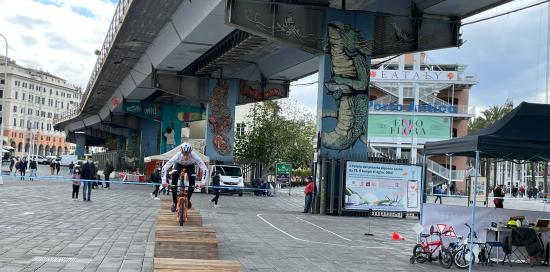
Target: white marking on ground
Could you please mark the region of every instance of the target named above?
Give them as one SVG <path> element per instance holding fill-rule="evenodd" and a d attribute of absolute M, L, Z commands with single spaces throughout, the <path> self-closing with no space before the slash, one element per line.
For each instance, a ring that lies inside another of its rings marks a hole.
<path fill-rule="evenodd" d="M 295 218 L 299 220 L 300 220 L 316 227 L 322 230 L 332 234 L 344 240 L 352 242 L 352 240 L 344 237 L 338 234 L 324 228 L 313 223 L 298 217 Z"/>
<path fill-rule="evenodd" d="M 35 213 L 31 212 L 27 212 L 23 213 L 23 215 L 32 215 Z"/>

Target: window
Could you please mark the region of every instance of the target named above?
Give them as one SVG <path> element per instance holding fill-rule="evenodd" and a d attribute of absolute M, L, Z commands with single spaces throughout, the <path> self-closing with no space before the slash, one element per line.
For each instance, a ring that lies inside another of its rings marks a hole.
<path fill-rule="evenodd" d="M 16 85 L 14 86 L 20 86 L 20 81 L 18 81 L 16 80 L 14 84 Z"/>
<path fill-rule="evenodd" d="M 29 84 L 29 89 L 34 90 L 34 85 L 33 84 Z"/>
<path fill-rule="evenodd" d="M 32 125 L 30 120 L 27 120 L 27 129 L 31 129 L 31 125 Z"/>
<path fill-rule="evenodd" d="M 51 88 L 50 91 L 50 95 L 52 95 L 53 90 Z"/>
<path fill-rule="evenodd" d="M 17 106 L 13 106 L 13 112 L 16 113 L 17 113 Z"/>
<path fill-rule="evenodd" d="M 0 90 L 0 98 L 3 98 L 3 90 Z"/>
<path fill-rule="evenodd" d="M 23 108 L 20 108 L 20 113 L 23 114 L 25 113 L 25 108 L 21 107 Z"/>
<path fill-rule="evenodd" d="M 52 113 L 50 112 L 47 113 L 47 118 L 51 118 L 52 117 Z"/>
<path fill-rule="evenodd" d="M 18 99 L 18 92 L 15 92 L 15 99 Z"/>
<path fill-rule="evenodd" d="M 245 124 L 243 123 L 237 123 L 236 134 L 237 137 L 243 136 L 245 132 Z"/>
<path fill-rule="evenodd" d="M 64 102 L 61 102 L 61 109 L 65 108 L 64 107 Z"/>
<path fill-rule="evenodd" d="M 459 136 L 457 136 L 458 132 L 457 134 L 457 128 L 453 128 L 452 131 L 452 137 L 455 138 Z"/>
<path fill-rule="evenodd" d="M 27 83 L 25 82 L 23 82 L 22 85 L 23 88 L 27 88 Z"/>
<path fill-rule="evenodd" d="M 0 82 L 0 84 L 5 84 L 5 83 L 4 79 L 1 79 Z"/>
<path fill-rule="evenodd" d="M 40 104 L 45 105 L 45 99 L 46 98 L 42 97 L 42 102 L 41 100 L 42 103 Z"/>
<path fill-rule="evenodd" d="M 17 120 L 15 117 L 13 120 L 13 125 L 14 127 L 17 126 Z"/>
<path fill-rule="evenodd" d="M 20 127 L 24 127 L 24 120 L 22 119 L 18 120 L 20 121 L 19 124 Z"/>
<path fill-rule="evenodd" d="M 59 93 L 56 89 L 56 96 L 60 95 L 59 94 Z"/>
<path fill-rule="evenodd" d="M 31 115 L 32 115 L 33 111 L 33 110 L 29 108 L 28 110 L 28 114 Z"/>
<path fill-rule="evenodd" d="M 44 123 L 41 123 L 41 129 L 44 130 Z"/>
<path fill-rule="evenodd" d="M 24 102 L 26 94 L 24 92 L 22 95 L 22 99 Z"/>
<path fill-rule="evenodd" d="M 57 119 L 58 118 L 58 114 L 56 114 L 58 113 L 54 114 L 54 119 Z"/>
<path fill-rule="evenodd" d="M 41 112 L 41 117 L 46 117 L 46 112 L 42 111 Z"/>
<path fill-rule="evenodd" d="M 67 98 L 71 98 L 71 94 L 67 94 Z"/>

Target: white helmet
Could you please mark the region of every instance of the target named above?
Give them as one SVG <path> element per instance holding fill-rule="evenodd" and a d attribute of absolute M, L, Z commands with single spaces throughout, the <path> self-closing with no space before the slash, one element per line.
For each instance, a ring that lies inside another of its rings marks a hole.
<path fill-rule="evenodd" d="M 183 143 L 180 148 L 181 148 L 181 152 L 184 153 L 191 153 L 192 149 L 192 146 L 188 143 Z"/>

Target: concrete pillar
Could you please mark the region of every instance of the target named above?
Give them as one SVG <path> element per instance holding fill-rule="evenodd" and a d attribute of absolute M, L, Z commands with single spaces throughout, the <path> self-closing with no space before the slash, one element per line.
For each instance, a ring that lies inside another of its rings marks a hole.
<path fill-rule="evenodd" d="M 75 153 L 79 158 L 84 156 L 84 155 L 86 151 L 86 137 L 84 133 L 75 133 L 76 143 L 76 148 Z"/>
<path fill-rule="evenodd" d="M 140 161 L 143 161 L 143 158 L 148 156 L 155 155 L 159 154 L 160 150 L 158 144 L 159 131 L 160 127 L 159 123 L 153 121 L 148 119 L 143 119 L 139 121 L 140 127 L 140 134 L 141 132 L 140 139 L 141 139 L 140 144 Z"/>

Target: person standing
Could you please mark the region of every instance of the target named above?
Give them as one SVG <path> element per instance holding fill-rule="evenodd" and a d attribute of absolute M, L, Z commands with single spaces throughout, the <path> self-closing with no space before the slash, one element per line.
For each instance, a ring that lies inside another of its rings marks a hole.
<path fill-rule="evenodd" d="M 21 176 L 20 180 L 24 180 L 25 172 L 26 174 L 27 165 L 26 161 L 23 159 L 22 159 L 19 164 L 20 164 L 19 167 L 19 171 Z"/>
<path fill-rule="evenodd" d="M 305 205 L 303 213 L 308 213 L 310 209 L 313 198 L 314 186 L 313 179 L 310 175 L 308 178 L 307 176 L 307 184 L 304 190 L 305 198 Z"/>
<path fill-rule="evenodd" d="M 211 204 L 213 203 L 213 207 L 216 208 L 218 208 L 218 202 L 220 194 L 220 187 L 219 189 L 220 183 L 220 175 L 219 171 L 215 171 L 215 174 L 212 179 L 212 186 L 214 187 L 213 192 L 215 193 L 215 197 L 210 200 Z"/>
<path fill-rule="evenodd" d="M 110 181 L 110 175 L 114 170 L 114 168 L 110 160 L 107 160 L 106 163 L 104 172 L 105 188 L 111 189 L 110 188 L 110 184 L 109 179 Z"/>
<path fill-rule="evenodd" d="M 81 178 L 80 171 L 79 167 L 75 167 L 71 176 L 73 180 L 72 183 L 72 189 L 73 189 L 72 193 L 72 197 L 73 201 L 77 201 L 78 199 L 78 195 L 81 182 L 78 180 Z"/>
<path fill-rule="evenodd" d="M 68 170 L 69 175 L 73 175 L 74 174 L 73 172 L 74 166 L 74 162 L 71 162 L 68 167 L 69 167 L 69 172 Z"/>
<path fill-rule="evenodd" d="M 442 203 L 442 195 L 444 192 L 442 186 L 442 185 L 435 187 L 435 191 L 436 197 L 434 203 L 437 203 L 438 199 L 441 205 Z"/>
<path fill-rule="evenodd" d="M 56 170 L 56 175 L 59 175 L 60 167 L 60 162 L 56 162 L 55 166 Z"/>
<path fill-rule="evenodd" d="M 30 163 L 30 181 L 33 181 L 33 177 L 36 177 L 37 168 L 37 164 L 35 160 L 33 159 Z"/>
<path fill-rule="evenodd" d="M 10 158 L 10 163 L 9 167 L 10 171 L 10 176 L 13 170 L 13 168 L 15 164 L 14 158 Z"/>
<path fill-rule="evenodd" d="M 85 181 L 82 182 L 83 186 L 83 201 L 91 201 L 91 196 L 92 182 L 91 180 L 95 179 L 94 175 L 96 172 L 95 165 L 90 161 L 86 161 L 86 163 L 82 166 L 81 175 L 81 179 Z"/>
<path fill-rule="evenodd" d="M 504 201 L 503 197 L 505 196 L 501 186 L 497 186 L 494 190 L 493 192 L 494 198 L 493 202 L 495 206 L 495 208 L 503 208 L 503 201 Z"/>
<path fill-rule="evenodd" d="M 51 175 L 54 175 L 55 171 L 55 165 L 56 167 L 55 160 L 53 159 L 51 159 L 50 164 L 50 169 Z"/>
<path fill-rule="evenodd" d="M 154 172 L 151 176 L 150 179 L 152 183 L 155 183 L 154 187 L 155 187 L 154 191 L 151 193 L 151 197 L 154 197 L 155 200 L 159 200 L 158 196 L 161 182 L 161 168 L 159 167 L 157 167 Z"/>

